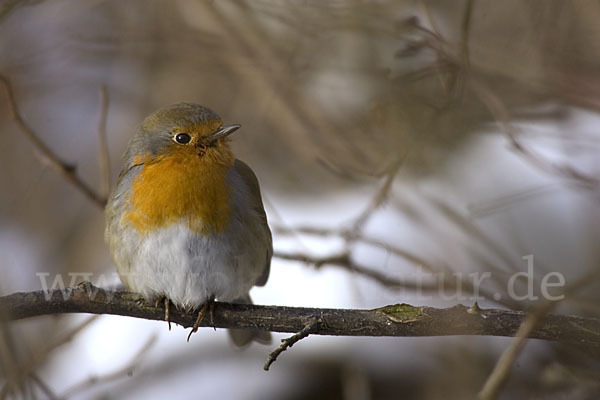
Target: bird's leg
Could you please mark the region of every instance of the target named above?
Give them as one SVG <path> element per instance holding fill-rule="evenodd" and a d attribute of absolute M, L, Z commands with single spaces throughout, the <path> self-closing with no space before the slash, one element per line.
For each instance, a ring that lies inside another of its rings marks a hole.
<path fill-rule="evenodd" d="M 169 332 L 171 330 L 170 309 L 170 300 L 165 296 L 159 296 L 156 301 L 155 306 L 157 308 L 159 307 L 160 303 L 164 303 L 165 313 L 165 318 L 164 318 L 168 323 Z"/>
<path fill-rule="evenodd" d="M 198 331 L 198 329 L 205 316 L 207 311 L 209 311 L 209 315 L 211 322 L 214 328 L 214 301 L 215 297 L 211 296 L 202 306 L 199 311 L 197 318 L 188 336 L 187 340 L 188 342 L 192 334 Z"/>
<path fill-rule="evenodd" d="M 215 296 L 213 295 L 209 301 L 209 312 L 210 322 L 215 332 L 216 330 L 216 328 L 214 322 L 214 318 Z"/>
<path fill-rule="evenodd" d="M 192 329 L 189 334 L 187 339 L 188 343 L 192 334 L 198 331 L 198 328 L 204 317 L 206 313 L 208 306 L 208 301 L 202 305 L 202 306 L 198 313 L 197 319 L 193 325 Z"/>

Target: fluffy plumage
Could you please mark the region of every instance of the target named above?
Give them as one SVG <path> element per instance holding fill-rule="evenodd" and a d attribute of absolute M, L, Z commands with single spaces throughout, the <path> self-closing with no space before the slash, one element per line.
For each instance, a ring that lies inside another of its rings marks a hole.
<path fill-rule="evenodd" d="M 268 278 L 272 253 L 272 242 L 256 176 L 246 164 L 234 158 L 226 137 L 211 143 L 210 138 L 223 124 L 217 115 L 205 107 L 187 103 L 181 103 L 158 111 L 147 118 L 131 141 L 125 156 L 125 166 L 106 209 L 106 227 L 105 236 L 120 277 L 131 290 L 141 293 L 150 301 L 162 296 L 167 297 L 179 308 L 187 310 L 197 309 L 213 296 L 222 301 L 251 302 L 248 293 L 254 285 L 264 285 Z M 253 339 L 265 342 L 271 336 L 263 332 L 237 330 L 231 333 L 235 344 L 242 345 Z M 191 136 L 191 141 L 184 145 L 174 142 L 174 136 L 184 132 Z"/>

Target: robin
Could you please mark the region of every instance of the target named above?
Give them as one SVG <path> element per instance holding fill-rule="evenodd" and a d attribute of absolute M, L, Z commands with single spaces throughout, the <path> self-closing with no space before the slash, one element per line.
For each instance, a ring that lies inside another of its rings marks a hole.
<path fill-rule="evenodd" d="M 130 290 L 141 293 L 149 302 L 164 303 L 166 320 L 170 323 L 170 303 L 187 312 L 198 311 L 198 317 L 188 337 L 197 330 L 207 311 L 212 313 L 213 300 L 251 304 L 249 291 L 252 287 L 265 285 L 269 276 L 272 253 L 272 239 L 261 197 L 258 180 L 249 166 L 235 157 L 229 145 L 229 135 L 239 129 L 241 125 L 224 125 L 220 117 L 207 107 L 190 103 L 179 103 L 154 112 L 145 119 L 131 140 L 124 156 L 124 167 L 107 204 L 105 237 L 120 278 Z M 242 346 L 252 341 L 268 343 L 271 337 L 269 332 L 236 329 L 228 331 L 235 345 Z"/>

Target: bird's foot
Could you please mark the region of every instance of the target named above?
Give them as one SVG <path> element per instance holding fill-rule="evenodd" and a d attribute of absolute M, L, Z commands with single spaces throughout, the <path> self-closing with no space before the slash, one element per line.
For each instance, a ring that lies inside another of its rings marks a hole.
<path fill-rule="evenodd" d="M 192 329 L 189 334 L 187 340 L 188 342 L 193 333 L 197 332 L 199 327 L 205 316 L 208 310 L 209 313 L 210 323 L 216 331 L 216 327 L 214 325 L 214 309 L 215 297 L 213 296 L 205 302 L 200 309 L 196 320 L 192 327 Z"/>
<path fill-rule="evenodd" d="M 157 308 L 159 307 L 162 302 L 164 305 L 165 311 L 165 315 L 164 320 L 167 321 L 168 325 L 169 331 L 171 330 L 170 309 L 170 305 L 171 303 L 169 299 L 165 296 L 161 296 L 156 299 L 155 306 Z"/>

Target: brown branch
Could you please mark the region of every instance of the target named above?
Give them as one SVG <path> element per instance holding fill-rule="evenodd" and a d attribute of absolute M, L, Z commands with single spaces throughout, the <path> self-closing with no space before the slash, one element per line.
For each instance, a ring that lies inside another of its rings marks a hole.
<path fill-rule="evenodd" d="M 288 338 L 282 339 L 282 343 L 279 347 L 269 354 L 269 356 L 263 368 L 266 371 L 268 371 L 270 367 L 276 360 L 281 353 L 290 348 L 296 343 L 301 340 L 309 336 L 310 334 L 315 332 L 318 328 L 322 321 L 319 319 L 314 319 L 309 323 L 299 332 Z"/>
<path fill-rule="evenodd" d="M 109 102 L 108 92 L 106 86 L 102 85 L 100 88 L 100 100 L 101 106 L 100 113 L 100 117 L 98 125 L 99 153 L 99 158 L 102 175 L 102 195 L 106 198 L 108 198 L 110 187 L 110 162 L 108 148 L 106 128 Z"/>
<path fill-rule="evenodd" d="M 11 117 L 25 136 L 32 142 L 43 162 L 48 165 L 80 191 L 90 200 L 95 204 L 103 208 L 107 200 L 95 191 L 77 175 L 75 166 L 64 161 L 45 144 L 23 118 L 17 105 L 11 83 L 5 76 L 0 75 L 0 81 L 5 89 L 9 105 Z"/>
<path fill-rule="evenodd" d="M 461 305 L 443 309 L 405 305 L 394 305 L 372 310 L 303 308 L 222 303 L 217 301 L 214 308 L 214 328 L 250 328 L 278 332 L 299 332 L 305 328 L 307 321 L 319 319 L 323 322 L 311 334 L 346 336 L 387 336 L 406 337 L 459 335 L 514 336 L 527 317 L 525 312 L 491 309 L 467 312 L 468 308 Z M 142 302 L 138 294 L 122 291 L 102 290 L 88 283 L 76 287 L 57 290 L 16 293 L 0 298 L 0 314 L 6 315 L 10 321 L 42 315 L 65 313 L 83 313 L 119 315 L 160 321 L 164 320 L 164 310 Z M 600 348 L 600 319 L 549 314 L 527 337 Z M 171 310 L 171 321 L 185 327 L 191 327 L 197 319 L 195 315 Z M 209 319 L 205 319 L 200 326 L 213 326 Z"/>
<path fill-rule="evenodd" d="M 525 340 L 538 325 L 539 325 L 555 302 L 546 302 L 541 308 L 530 314 L 528 318 L 523 321 L 516 334 L 515 338 L 502 354 L 491 374 L 490 374 L 478 396 L 482 400 L 492 400 L 496 399 L 500 389 L 507 378 L 510 371 L 515 360 L 525 345 Z"/>

